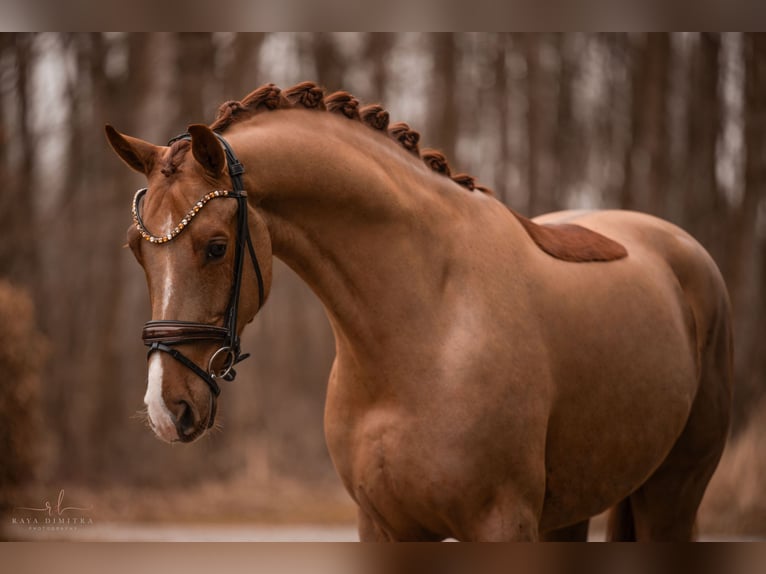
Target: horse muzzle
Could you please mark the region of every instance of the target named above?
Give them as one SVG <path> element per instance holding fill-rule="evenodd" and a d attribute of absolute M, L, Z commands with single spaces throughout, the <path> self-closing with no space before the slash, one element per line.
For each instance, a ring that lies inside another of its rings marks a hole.
<path fill-rule="evenodd" d="M 209 416 L 206 429 L 213 426 L 217 408 L 217 398 L 220 394 L 220 387 L 217 381 L 221 379 L 231 381 L 236 377 L 235 364 L 245 359 L 249 355 L 240 353 L 238 337 L 230 344 L 231 332 L 224 327 L 184 321 L 170 320 L 148 321 L 143 328 L 142 337 L 144 344 L 149 347 L 148 356 L 157 351 L 166 353 L 190 370 L 206 383 L 210 390 L 211 403 Z M 179 438 L 183 442 L 190 442 L 200 434 L 196 429 L 192 407 L 184 401 L 179 401 L 177 408 L 171 409 Z M 205 370 L 174 347 L 180 345 L 200 342 L 213 342 L 221 345 L 211 356 Z"/>

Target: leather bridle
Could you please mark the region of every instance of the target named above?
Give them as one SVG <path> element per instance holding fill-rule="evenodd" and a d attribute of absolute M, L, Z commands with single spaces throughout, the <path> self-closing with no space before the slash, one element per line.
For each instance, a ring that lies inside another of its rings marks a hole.
<path fill-rule="evenodd" d="M 235 365 L 247 358 L 249 354 L 241 352 L 237 326 L 238 307 L 244 266 L 244 255 L 247 248 L 256 274 L 260 309 L 264 301 L 264 284 L 261 270 L 251 239 L 248 226 L 247 194 L 244 189 L 241 176 L 244 170 L 227 141 L 219 134 L 214 132 L 223 147 L 233 190 L 211 192 L 194 205 L 187 215 L 171 233 L 163 236 L 154 236 L 146 228 L 140 214 L 140 203 L 148 188 L 140 189 L 135 195 L 133 205 L 133 217 L 135 225 L 144 240 L 157 244 L 165 243 L 175 238 L 191 221 L 209 200 L 220 198 L 234 198 L 237 202 L 237 235 L 233 277 L 230 297 L 224 317 L 224 326 L 176 320 L 150 320 L 144 326 L 142 336 L 144 344 L 149 347 L 148 356 L 157 351 L 168 354 L 200 377 L 211 390 L 211 410 L 207 429 L 213 425 L 217 406 L 216 400 L 221 391 L 216 379 L 233 381 L 236 376 Z M 215 342 L 220 345 L 210 358 L 205 370 L 179 351 L 175 346 L 201 341 Z M 172 139 L 168 144 L 184 139 L 190 140 L 192 135 L 185 133 Z M 217 371 L 214 367 L 214 362 L 224 358 L 223 366 Z"/>

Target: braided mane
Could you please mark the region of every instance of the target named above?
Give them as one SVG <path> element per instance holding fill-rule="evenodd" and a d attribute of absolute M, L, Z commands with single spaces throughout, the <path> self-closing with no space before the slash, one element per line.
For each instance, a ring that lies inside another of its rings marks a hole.
<path fill-rule="evenodd" d="M 424 161 L 426 165 L 434 171 L 448 177 L 469 191 L 477 190 L 485 193 L 492 194 L 491 190 L 475 184 L 474 178 L 466 174 L 451 175 L 451 170 L 445 157 L 440 151 L 429 149 L 419 150 L 420 134 L 404 122 L 389 124 L 390 119 L 389 114 L 384 108 L 377 104 L 361 106 L 359 100 L 348 92 L 341 91 L 325 96 L 324 89 L 312 82 L 303 82 L 284 90 L 273 84 L 267 84 L 257 88 L 240 101 L 227 101 L 219 107 L 217 118 L 209 127 L 213 130 L 223 132 L 232 125 L 248 119 L 257 114 L 278 109 L 301 108 L 323 111 L 339 114 L 353 121 L 358 121 L 373 129 L 385 132 L 406 150 Z M 189 145 L 188 141 L 182 140 L 172 144 L 162 169 L 162 173 L 169 176 L 175 173 L 182 157 Z"/>
<path fill-rule="evenodd" d="M 453 174 L 445 155 L 435 149 L 419 149 L 420 134 L 404 122 L 390 124 L 388 111 L 376 104 L 360 107 L 360 101 L 349 93 L 341 90 L 325 97 L 324 89 L 312 82 L 302 82 L 283 91 L 274 84 L 267 84 L 256 89 L 240 101 L 227 101 L 219 107 L 217 118 L 209 127 L 221 133 L 231 126 L 257 114 L 279 109 L 303 108 L 338 114 L 352 121 L 360 122 L 372 129 L 386 133 L 408 152 L 420 158 L 431 170 L 448 178 L 467 190 L 494 195 L 490 189 L 477 184 L 475 178 L 465 173 Z M 592 230 L 573 224 L 538 224 L 514 211 L 509 206 L 509 210 L 539 248 L 555 258 L 572 262 L 613 261 L 627 256 L 627 251 L 622 245 Z M 162 166 L 162 174 L 169 176 L 176 172 L 190 144 L 186 139 L 173 142 Z"/>

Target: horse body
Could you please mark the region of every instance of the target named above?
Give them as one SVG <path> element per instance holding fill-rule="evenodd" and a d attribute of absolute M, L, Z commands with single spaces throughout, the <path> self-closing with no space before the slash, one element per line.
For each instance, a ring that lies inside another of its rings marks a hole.
<path fill-rule="evenodd" d="M 326 308 L 336 338 L 336 356 L 329 379 L 325 415 L 325 432 L 330 455 L 345 486 L 358 505 L 361 539 L 421 539 L 510 540 L 533 539 L 583 523 L 593 515 L 616 505 L 611 534 L 632 531 L 641 539 L 691 538 L 696 510 L 722 450 L 728 422 L 730 343 L 727 293 L 717 269 L 703 249 L 680 229 L 650 216 L 627 212 L 555 213 L 537 221 L 576 223 L 620 242 L 629 256 L 610 262 L 572 263 L 542 252 L 510 210 L 484 193 L 467 193 L 397 146 L 386 135 L 334 114 L 294 109 L 259 114 L 226 128 L 226 137 L 248 169 L 244 176 L 251 207 L 266 230 L 251 228 L 259 258 L 273 254 L 283 259 L 311 286 Z M 149 182 L 169 193 L 200 184 L 198 165 L 216 151 L 195 142 L 173 179 L 148 169 Z M 134 155 L 168 156 L 168 150 L 126 140 Z M 167 371 L 197 390 L 200 382 L 166 361 Z M 144 262 L 165 246 L 142 246 Z M 114 148 L 135 168 L 122 140 Z M 163 397 L 172 402 L 167 380 Z"/>
<path fill-rule="evenodd" d="M 389 362 L 372 361 L 360 369 L 354 350 L 338 354 L 328 393 L 326 423 L 328 445 L 348 488 L 383 538 L 423 538 L 453 536 L 463 539 L 535 537 L 535 526 L 542 533 L 573 524 L 609 508 L 638 489 L 668 456 L 687 423 L 700 385 L 695 316 L 665 255 L 630 237 L 652 233 L 659 244 L 689 241 L 680 231 L 658 220 L 638 214 L 602 213 L 589 218 L 613 223 L 600 226 L 629 247 L 630 259 L 605 265 L 556 262 L 536 249 L 508 250 L 505 266 L 495 258 L 482 270 L 474 253 L 453 276 L 455 295 L 431 293 L 417 300 L 426 308 L 427 325 L 444 325 L 423 337 L 394 339 L 396 346 L 377 349 Z M 689 464 L 722 447 L 727 422 L 725 392 L 709 405 L 720 417 L 709 421 L 717 446 L 705 441 L 697 454 L 685 452 Z M 493 237 L 489 228 L 481 225 L 485 253 L 494 246 L 523 244 L 523 232 L 510 217 L 504 230 Z M 679 492 L 671 488 L 652 504 L 652 512 L 667 511 L 666 518 L 688 531 L 694 518 L 677 518 L 672 500 Z M 346 390 L 373 387 L 382 380 L 389 396 L 360 409 L 357 395 Z M 715 271 L 702 251 L 691 244 L 703 281 Z M 506 530 L 493 520 L 493 511 L 518 523 L 519 530 Z M 725 298 L 709 301 L 713 315 L 727 312 Z M 692 474 L 678 476 L 678 489 Z M 724 381 L 716 378 L 709 383 L 720 388 Z"/>

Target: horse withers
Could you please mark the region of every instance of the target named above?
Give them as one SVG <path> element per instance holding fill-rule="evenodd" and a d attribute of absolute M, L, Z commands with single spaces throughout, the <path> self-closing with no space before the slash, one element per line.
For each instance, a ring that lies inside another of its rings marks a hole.
<path fill-rule="evenodd" d="M 610 508 L 609 539 L 691 540 L 697 509 L 721 454 L 727 435 L 731 389 L 731 327 L 727 291 L 716 265 L 702 247 L 680 228 L 648 215 L 622 211 L 564 212 L 529 220 L 502 205 L 466 174 L 453 174 L 441 154 L 419 148 L 419 135 L 404 123 L 392 124 L 381 106 L 362 106 L 345 91 L 327 96 L 315 84 L 303 83 L 284 91 L 264 85 L 239 102 L 226 102 L 212 126 L 191 125 L 188 135 L 162 147 L 106 129 L 111 146 L 129 166 L 147 176 L 148 189 L 136 196 L 129 243 L 148 278 L 152 315 L 143 336 L 151 351 L 146 402 L 153 429 L 164 440 L 194 441 L 212 424 L 219 385 L 241 358 L 239 335 L 269 294 L 272 256 L 280 257 L 305 280 L 324 304 L 335 335 L 336 355 L 329 378 L 325 412 L 325 438 L 338 474 L 358 507 L 361 540 L 521 540 L 585 538 L 590 517 Z"/>

